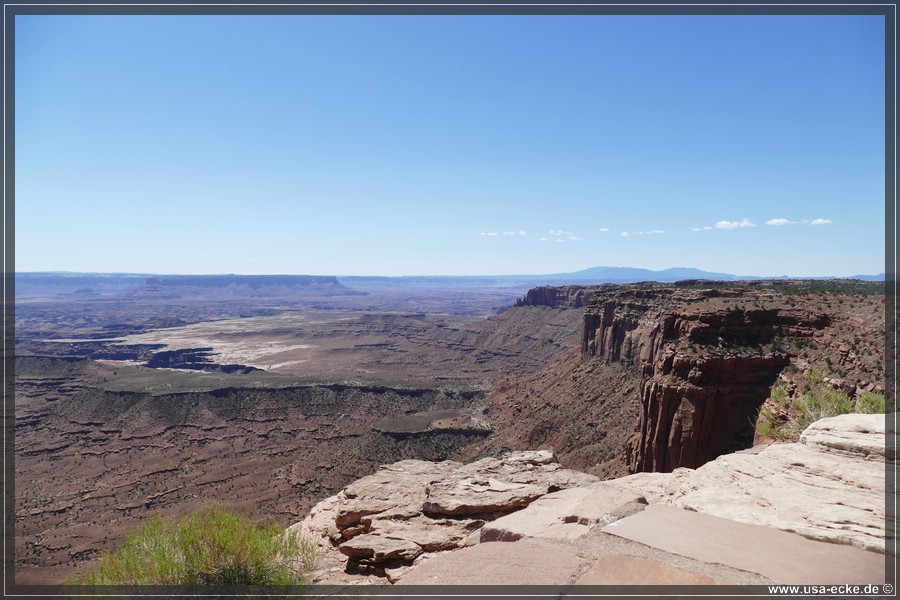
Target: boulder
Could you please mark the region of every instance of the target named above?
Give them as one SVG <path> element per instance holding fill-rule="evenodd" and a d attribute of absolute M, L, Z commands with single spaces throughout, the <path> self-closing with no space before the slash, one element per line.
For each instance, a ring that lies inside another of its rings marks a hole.
<path fill-rule="evenodd" d="M 801 434 L 800 443 L 817 450 L 847 453 L 857 458 L 870 458 L 882 461 L 885 457 L 885 448 L 884 437 L 886 432 L 884 415 L 848 414 L 822 419 L 813 423 Z"/>
<path fill-rule="evenodd" d="M 551 451 L 524 451 L 509 453 L 500 458 L 486 458 L 464 466 L 457 470 L 448 477 L 429 486 L 423 510 L 428 515 L 456 516 L 463 515 L 496 515 L 514 511 L 526 506 L 535 499 L 549 492 L 597 481 L 596 477 L 562 468 L 555 460 Z"/>
<path fill-rule="evenodd" d="M 404 460 L 380 468 L 375 474 L 359 479 L 345 488 L 343 501 L 338 506 L 335 521 L 337 528 L 344 531 L 361 523 L 363 517 L 376 514 L 384 516 L 410 517 L 420 512 L 420 508 L 425 499 L 425 491 L 428 484 L 442 479 L 457 471 L 462 465 L 451 460 L 438 463 L 415 460 Z"/>
<path fill-rule="evenodd" d="M 429 487 L 422 511 L 429 516 L 448 516 L 481 515 L 510 512 L 522 508 L 547 492 L 547 488 L 531 484 L 509 482 L 492 478 L 484 478 L 466 477 L 466 478 L 436 483 Z"/>
<path fill-rule="evenodd" d="M 412 560 L 422 553 L 422 548 L 413 542 L 399 538 L 394 538 L 376 534 L 362 534 L 342 544 L 339 549 L 341 553 L 352 558 L 364 559 L 372 563 L 384 562 L 393 559 Z"/>

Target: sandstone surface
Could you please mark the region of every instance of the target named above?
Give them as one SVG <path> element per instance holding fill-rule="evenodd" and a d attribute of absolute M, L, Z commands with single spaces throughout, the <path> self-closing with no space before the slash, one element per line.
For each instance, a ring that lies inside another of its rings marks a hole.
<path fill-rule="evenodd" d="M 316 575 L 318 583 L 497 584 L 605 585 L 795 583 L 811 584 L 882 583 L 885 577 L 884 450 L 884 415 L 845 415 L 813 423 L 797 443 L 780 443 L 719 457 L 696 469 L 680 468 L 671 473 L 640 473 L 605 481 L 560 468 L 550 452 L 518 452 L 469 464 L 408 461 L 388 466 L 351 486 L 351 499 L 344 492 L 317 505 L 306 519 L 292 527 L 317 538 L 328 561 Z M 440 498 L 451 489 L 474 513 L 449 517 L 426 512 L 433 491 Z M 522 509 L 515 493 L 524 485 L 545 489 Z M 348 519 L 340 516 L 362 513 L 355 505 L 363 497 L 371 499 L 373 513 Z M 507 499 L 506 507 L 498 510 L 493 500 L 475 501 L 478 495 Z"/>
<path fill-rule="evenodd" d="M 547 494 L 534 501 L 526 508 L 495 520 L 481 528 L 480 542 L 501 541 L 514 541 L 524 538 L 575 539 L 585 534 L 594 526 L 607 524 L 644 509 L 647 502 L 639 493 L 616 485 L 612 482 L 591 483 Z"/>
<path fill-rule="evenodd" d="M 585 561 L 570 550 L 537 545 L 525 541 L 515 544 L 494 543 L 478 545 L 433 557 L 417 565 L 397 582 L 403 585 L 452 585 L 464 582 L 468 585 L 551 585 L 564 583 L 573 578 Z"/>
<path fill-rule="evenodd" d="M 797 533 L 809 538 L 881 552 L 885 551 L 885 510 L 884 415 L 843 415 L 821 420 L 811 425 L 803 434 L 799 443 L 772 444 L 757 452 L 741 452 L 723 456 L 695 470 L 681 469 L 671 474 L 641 474 L 618 480 L 624 484 L 632 484 L 648 496 L 658 495 L 658 501 L 701 513 Z"/>
<path fill-rule="evenodd" d="M 692 572 L 661 562 L 633 556 L 621 555 L 610 555 L 598 558 L 590 568 L 577 580 L 576 585 L 714 585 L 725 583 L 712 577 Z"/>
<path fill-rule="evenodd" d="M 788 584 L 802 582 L 821 584 L 867 584 L 884 582 L 884 556 L 878 553 L 868 552 L 844 545 L 823 543 L 767 527 L 747 524 L 656 503 L 640 513 L 606 526 L 602 531 L 677 554 L 709 563 L 717 563 L 758 573 L 775 583 Z"/>
<path fill-rule="evenodd" d="M 337 573 L 343 564 L 351 572 L 372 573 L 393 579 L 420 554 L 460 547 L 479 541 L 478 531 L 486 522 L 524 507 L 533 500 L 550 492 L 599 481 L 596 477 L 561 468 L 549 451 L 523 451 L 509 453 L 500 458 L 491 457 L 465 465 L 452 461 L 436 463 L 408 460 L 384 466 L 374 474 L 356 481 L 338 494 L 319 503 L 305 519 L 290 528 L 317 539 L 324 555 L 322 577 Z M 343 562 L 337 552 L 346 557 Z"/>

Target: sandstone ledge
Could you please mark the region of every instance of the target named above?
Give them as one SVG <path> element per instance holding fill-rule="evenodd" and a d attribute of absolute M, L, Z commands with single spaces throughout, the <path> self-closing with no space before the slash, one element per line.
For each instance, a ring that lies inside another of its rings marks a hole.
<path fill-rule="evenodd" d="M 486 574 L 523 569 L 531 553 L 555 557 L 540 573 L 540 583 L 671 583 L 791 583 L 791 573 L 803 573 L 803 583 L 863 581 L 870 583 L 883 582 L 885 541 L 885 470 L 884 415 L 846 415 L 816 422 L 802 436 L 800 443 L 778 444 L 723 456 L 695 470 L 680 468 L 671 473 L 643 473 L 606 481 L 559 467 L 550 452 L 517 452 L 472 463 L 405 461 L 386 466 L 316 506 L 304 521 L 291 527 L 319 539 L 323 557 L 316 583 L 511 583 Z M 818 558 L 795 572 L 780 566 L 792 552 Z M 719 544 L 728 559 L 720 561 L 685 549 Z M 622 573 L 612 573 L 610 565 L 624 565 Z M 646 565 L 661 565 L 642 575 Z M 678 532 L 674 541 L 667 529 Z"/>

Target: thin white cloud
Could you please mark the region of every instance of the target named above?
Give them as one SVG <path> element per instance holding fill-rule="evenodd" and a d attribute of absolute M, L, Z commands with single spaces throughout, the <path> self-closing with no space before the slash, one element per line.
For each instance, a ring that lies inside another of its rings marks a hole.
<path fill-rule="evenodd" d="M 502 235 L 508 237 L 513 236 L 517 236 L 522 237 L 527 236 L 527 232 L 523 230 L 517 231 L 503 231 L 502 233 L 498 232 L 485 232 L 483 231 L 479 234 L 482 236 L 497 237 Z"/>
<path fill-rule="evenodd" d="M 697 232 L 701 231 L 701 228 L 699 227 L 693 227 L 692 226 L 691 231 Z"/>
<path fill-rule="evenodd" d="M 820 225 L 831 224 L 832 222 L 830 219 L 818 218 L 811 221 L 811 225 Z"/>
<path fill-rule="evenodd" d="M 602 233 L 609 232 L 610 230 L 609 228 L 603 227 L 601 229 L 600 227 L 598 231 Z"/>
<path fill-rule="evenodd" d="M 714 226 L 715 228 L 728 230 L 732 229 L 750 227 L 756 227 L 753 223 L 746 218 L 742 219 L 744 220 L 738 221 L 725 221 L 727 220 L 718 221 Z"/>
<path fill-rule="evenodd" d="M 540 240 L 541 242 L 545 242 L 550 240 L 549 239 L 545 237 L 541 237 Z"/>
<path fill-rule="evenodd" d="M 568 240 L 579 240 L 584 239 L 580 237 L 575 235 L 574 232 L 570 231 L 552 229 L 548 231 L 551 241 L 560 242 L 564 242 Z M 542 238 L 542 240 L 549 239 L 547 238 Z M 523 234 L 525 232 L 520 232 Z"/>
<path fill-rule="evenodd" d="M 629 232 L 625 231 L 621 233 L 621 237 L 629 237 Z"/>
<path fill-rule="evenodd" d="M 789 220 L 785 218 L 775 218 L 769 220 L 764 223 L 767 225 L 780 226 L 797 223 Z"/>
<path fill-rule="evenodd" d="M 710 226 L 709 226 L 705 226 L 704 225 L 703 230 L 710 230 L 714 228 Z"/>

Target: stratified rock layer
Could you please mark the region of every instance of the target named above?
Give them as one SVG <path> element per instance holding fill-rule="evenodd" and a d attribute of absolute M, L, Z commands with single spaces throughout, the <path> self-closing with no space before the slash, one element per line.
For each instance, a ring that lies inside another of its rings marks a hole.
<path fill-rule="evenodd" d="M 641 415 L 637 430 L 625 453 L 630 472 L 670 472 L 680 467 L 697 468 L 713 458 L 753 446 L 756 416 L 785 367 L 791 364 L 805 345 L 826 344 L 826 331 L 834 326 L 831 315 L 794 306 L 773 289 L 660 286 L 656 284 L 638 284 L 627 286 L 602 286 L 586 307 L 582 344 L 582 355 L 600 357 L 608 363 L 623 363 L 638 368 L 641 373 L 640 393 Z M 851 394 L 862 386 L 873 387 L 872 381 L 853 384 L 837 379 L 827 382 L 834 387 L 852 387 Z M 845 367 L 851 367 L 848 347 Z"/>

